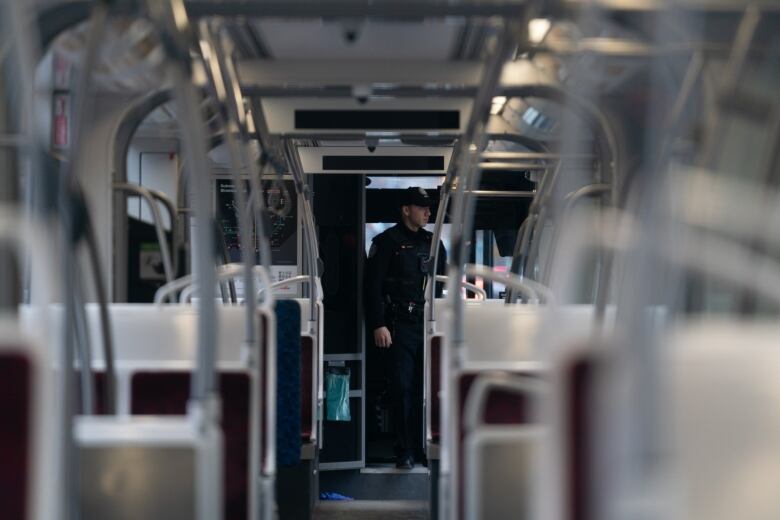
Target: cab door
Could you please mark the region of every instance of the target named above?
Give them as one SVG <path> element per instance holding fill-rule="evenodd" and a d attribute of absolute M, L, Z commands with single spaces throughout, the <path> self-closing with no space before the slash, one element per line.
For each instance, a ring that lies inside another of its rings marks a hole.
<path fill-rule="evenodd" d="M 329 420 L 327 406 L 323 413 L 323 447 L 320 453 L 319 470 L 356 469 L 365 467 L 364 390 L 363 289 L 364 247 L 363 238 L 364 204 L 364 175 L 313 174 L 314 212 L 317 224 L 321 258 L 324 269 L 322 276 L 324 318 L 324 367 L 326 390 L 329 374 L 349 374 L 349 418 L 341 417 L 337 420 Z"/>

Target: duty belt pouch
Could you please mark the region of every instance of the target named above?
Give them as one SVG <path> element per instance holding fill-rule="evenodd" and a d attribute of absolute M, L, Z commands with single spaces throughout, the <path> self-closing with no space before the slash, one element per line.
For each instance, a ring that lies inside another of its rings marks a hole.
<path fill-rule="evenodd" d="M 351 421 L 349 397 L 349 392 L 350 370 L 348 367 L 328 367 L 326 374 L 326 419 L 330 421 Z"/>
<path fill-rule="evenodd" d="M 418 262 L 419 260 L 419 269 L 422 274 L 428 275 L 432 273 L 432 268 L 433 258 L 426 256 L 420 256 Z"/>
<path fill-rule="evenodd" d="M 416 304 L 393 304 L 391 308 L 392 310 L 391 315 L 393 320 L 417 322 L 424 317 L 424 309 L 420 304 Z"/>

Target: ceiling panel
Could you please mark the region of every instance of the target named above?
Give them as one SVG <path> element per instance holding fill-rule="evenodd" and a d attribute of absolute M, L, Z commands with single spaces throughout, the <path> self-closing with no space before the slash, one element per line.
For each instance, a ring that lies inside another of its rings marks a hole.
<path fill-rule="evenodd" d="M 413 22 L 362 20 L 303 21 L 283 20 L 254 20 L 253 24 L 260 34 L 272 57 L 278 59 L 305 59 L 320 58 L 343 59 L 438 59 L 443 60 L 448 59 L 463 25 L 463 21 L 433 21 Z"/>

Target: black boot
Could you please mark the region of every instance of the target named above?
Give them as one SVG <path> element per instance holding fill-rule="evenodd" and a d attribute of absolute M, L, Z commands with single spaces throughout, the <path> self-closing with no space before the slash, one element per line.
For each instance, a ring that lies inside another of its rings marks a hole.
<path fill-rule="evenodd" d="M 409 455 L 404 455 L 396 458 L 396 469 L 412 470 L 414 466 L 414 462 L 413 458 Z"/>

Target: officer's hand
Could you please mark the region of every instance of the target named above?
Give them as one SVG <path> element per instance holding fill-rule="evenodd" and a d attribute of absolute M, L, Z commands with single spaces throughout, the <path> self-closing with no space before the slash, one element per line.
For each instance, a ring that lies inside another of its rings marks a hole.
<path fill-rule="evenodd" d="M 387 327 L 383 326 L 378 328 L 374 330 L 374 340 L 377 347 L 384 348 L 388 348 L 392 345 L 392 340 L 390 332 Z"/>

